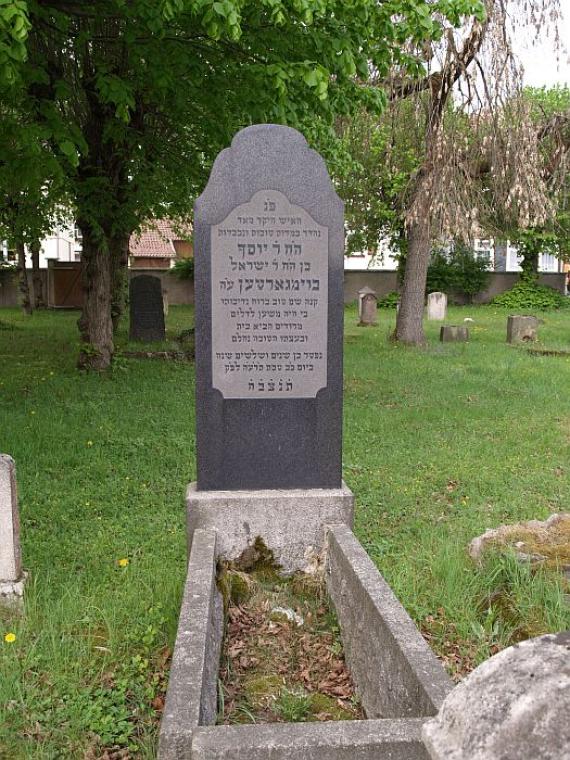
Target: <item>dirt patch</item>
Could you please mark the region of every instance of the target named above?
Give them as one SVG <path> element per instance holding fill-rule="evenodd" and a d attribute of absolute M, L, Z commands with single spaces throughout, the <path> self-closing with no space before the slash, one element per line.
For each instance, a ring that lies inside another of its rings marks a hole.
<path fill-rule="evenodd" d="M 287 578 L 281 577 L 266 561 L 249 572 L 226 567 L 221 570 L 219 578 L 226 605 L 226 627 L 220 674 L 220 706 L 218 724 L 322 721 L 365 718 L 364 713 L 356 697 L 354 687 L 344 659 L 338 623 L 329 603 L 323 581 L 317 577 L 299 573 Z"/>

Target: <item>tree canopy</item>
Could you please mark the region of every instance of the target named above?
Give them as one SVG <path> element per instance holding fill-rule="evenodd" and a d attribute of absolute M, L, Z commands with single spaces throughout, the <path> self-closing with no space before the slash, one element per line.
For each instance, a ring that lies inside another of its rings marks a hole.
<path fill-rule="evenodd" d="M 42 138 L 63 171 L 83 237 L 85 307 L 79 324 L 84 347 L 80 364 L 101 369 L 108 366 L 113 354 L 112 320 L 120 315 L 129 234 L 149 217 L 186 213 L 204 181 L 213 158 L 238 128 L 255 122 L 272 121 L 299 127 L 316 147 L 330 147 L 334 117 L 361 108 L 379 111 L 385 101 L 385 90 L 376 83 L 394 69 L 414 75 L 422 68 L 422 47 L 427 39 L 437 44 L 447 27 L 459 24 L 463 13 L 482 16 L 483 4 L 478 0 L 297 0 L 97 0 L 88 4 L 73 0 L 0 0 L 0 99 L 8 93 L 17 100 L 21 120 L 42 130 Z"/>

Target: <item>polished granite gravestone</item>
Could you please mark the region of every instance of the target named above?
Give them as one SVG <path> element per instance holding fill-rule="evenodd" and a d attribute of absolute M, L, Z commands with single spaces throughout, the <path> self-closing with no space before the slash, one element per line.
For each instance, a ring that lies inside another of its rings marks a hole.
<path fill-rule="evenodd" d="M 130 339 L 146 342 L 156 342 L 165 340 L 165 330 L 164 305 L 162 291 L 162 284 L 160 278 L 149 275 L 140 275 L 133 278 L 130 282 L 129 292 L 130 304 Z"/>
<path fill-rule="evenodd" d="M 275 125 L 258 125 L 242 130 L 216 160 L 207 186 L 195 205 L 195 247 L 197 491 L 261 489 L 341 488 L 343 277 L 343 203 L 336 195 L 322 158 L 308 146 L 303 136 L 291 128 Z"/>

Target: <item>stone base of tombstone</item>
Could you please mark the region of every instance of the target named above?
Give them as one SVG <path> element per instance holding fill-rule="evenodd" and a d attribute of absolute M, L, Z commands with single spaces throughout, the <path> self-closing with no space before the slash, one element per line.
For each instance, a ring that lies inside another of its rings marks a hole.
<path fill-rule="evenodd" d="M 15 581 L 0 581 L 0 607 L 21 611 L 23 609 L 24 591 L 28 576 L 25 571 L 19 580 Z"/>
<path fill-rule="evenodd" d="M 468 328 L 462 326 L 448 325 L 443 325 L 440 330 L 440 342 L 465 342 L 469 341 L 469 332 Z"/>
<path fill-rule="evenodd" d="M 514 343 L 530 341 L 535 341 L 537 338 L 537 329 L 540 321 L 534 316 L 519 316 L 513 315 L 508 317 L 507 324 L 507 343 Z"/>
<path fill-rule="evenodd" d="M 237 491 L 198 491 L 194 482 L 189 485 L 186 496 L 188 537 L 191 546 L 194 530 L 201 529 L 218 531 L 218 555 L 228 560 L 236 559 L 260 537 L 273 553 L 276 560 L 286 574 L 299 570 L 309 571 L 321 553 L 324 543 L 324 525 L 341 523 L 352 527 L 354 510 L 354 495 L 344 483 L 337 489 L 247 490 Z"/>

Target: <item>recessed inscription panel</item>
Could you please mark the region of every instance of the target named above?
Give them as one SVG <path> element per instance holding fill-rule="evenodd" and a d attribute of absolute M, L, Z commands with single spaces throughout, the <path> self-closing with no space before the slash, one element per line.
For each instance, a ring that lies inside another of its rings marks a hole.
<path fill-rule="evenodd" d="M 264 190 L 255 194 L 250 201 L 235 208 L 224 221 L 211 227 L 212 305 L 212 384 L 227 398 L 312 398 L 327 384 L 328 248 L 328 228 L 318 225 L 304 208 L 290 204 L 285 195 L 275 190 Z"/>

